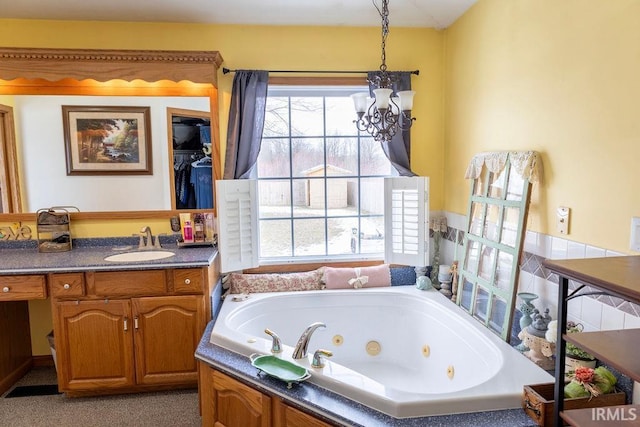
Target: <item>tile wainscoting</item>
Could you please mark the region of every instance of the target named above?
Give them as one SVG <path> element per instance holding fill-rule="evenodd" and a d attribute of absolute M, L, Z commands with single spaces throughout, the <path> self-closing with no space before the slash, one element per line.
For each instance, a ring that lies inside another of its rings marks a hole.
<path fill-rule="evenodd" d="M 540 297 L 533 303 L 541 312 L 547 307 L 554 318 L 557 311 L 558 277 L 545 269 L 542 265 L 543 260 L 549 258 L 554 259 L 585 258 L 609 256 L 620 256 L 625 254 L 557 237 L 550 236 L 528 230 L 525 237 L 524 250 L 520 270 L 518 292 L 532 292 Z M 621 329 L 640 328 L 640 305 L 628 302 L 616 297 L 604 296 L 587 296 L 570 300 L 568 308 L 568 319 L 583 324 L 585 331 Z M 443 234 L 440 246 L 440 264 L 449 264 L 454 260 L 463 260 L 463 250 L 464 230 L 466 226 L 466 216 L 447 212 L 430 212 L 431 217 L 447 216 L 447 232 Z M 576 283 L 571 282 L 569 286 L 575 289 Z"/>

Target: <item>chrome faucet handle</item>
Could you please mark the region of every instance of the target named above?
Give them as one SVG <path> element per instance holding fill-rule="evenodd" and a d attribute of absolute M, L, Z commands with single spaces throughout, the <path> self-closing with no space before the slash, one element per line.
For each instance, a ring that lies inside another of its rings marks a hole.
<path fill-rule="evenodd" d="M 312 360 L 311 366 L 315 368 L 322 368 L 325 366 L 325 362 L 323 357 L 330 357 L 334 354 L 331 351 L 322 349 L 317 349 L 314 353 Z"/>
<path fill-rule="evenodd" d="M 162 249 L 161 243 L 160 240 L 160 236 L 166 236 L 166 233 L 162 233 L 155 236 L 155 239 L 153 247 L 156 249 Z"/>
<path fill-rule="evenodd" d="M 138 236 L 139 238 L 138 250 L 139 249 L 143 249 L 144 247 L 144 235 L 142 234 L 137 234 L 135 233 L 131 235 L 134 236 Z"/>
<path fill-rule="evenodd" d="M 272 337 L 272 345 L 271 352 L 274 353 L 281 353 L 282 351 L 282 346 L 280 338 L 274 332 L 267 328 L 264 331 L 266 334 Z"/>

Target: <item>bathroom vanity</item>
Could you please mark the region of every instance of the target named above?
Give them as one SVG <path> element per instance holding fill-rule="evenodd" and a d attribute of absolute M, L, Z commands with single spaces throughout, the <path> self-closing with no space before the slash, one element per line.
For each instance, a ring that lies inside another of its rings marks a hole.
<path fill-rule="evenodd" d="M 181 249 L 166 247 L 176 254 L 170 258 L 137 262 L 110 262 L 103 259 L 114 253 L 112 246 L 79 248 L 63 253 L 38 253 L 29 249 L 0 249 L 3 262 L 0 266 L 0 326 L 4 332 L 0 340 L 0 367 L 9 367 L 0 372 L 0 390 L 7 389 L 29 369 L 32 363 L 27 300 L 50 297 L 57 364 L 59 390 L 71 396 L 118 393 L 197 386 L 197 364 L 193 355 L 211 313 L 211 294 L 218 283 L 219 273 L 217 252 L 213 247 Z"/>

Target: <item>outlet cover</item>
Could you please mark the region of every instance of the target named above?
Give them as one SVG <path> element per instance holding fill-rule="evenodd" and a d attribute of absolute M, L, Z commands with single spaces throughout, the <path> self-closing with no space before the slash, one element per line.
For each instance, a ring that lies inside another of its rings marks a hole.
<path fill-rule="evenodd" d="M 557 212 L 557 218 L 556 223 L 558 232 L 565 235 L 569 234 L 569 226 L 570 212 L 570 208 L 566 207 L 558 207 Z"/>
<path fill-rule="evenodd" d="M 631 221 L 630 246 L 631 250 L 640 252 L 640 217 L 633 217 Z"/>

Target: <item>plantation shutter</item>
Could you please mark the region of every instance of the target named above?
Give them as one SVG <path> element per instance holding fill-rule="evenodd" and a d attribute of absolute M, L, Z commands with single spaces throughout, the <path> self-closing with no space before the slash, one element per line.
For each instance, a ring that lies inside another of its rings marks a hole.
<path fill-rule="evenodd" d="M 218 212 L 218 246 L 222 273 L 257 267 L 259 263 L 259 248 L 257 204 L 257 180 L 216 180 L 216 204 Z"/>
<path fill-rule="evenodd" d="M 385 262 L 395 264 L 414 266 L 427 266 L 429 255 L 429 199 L 428 195 L 429 187 L 429 177 L 416 177 L 397 177 L 385 178 L 384 183 L 385 205 Z"/>

